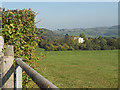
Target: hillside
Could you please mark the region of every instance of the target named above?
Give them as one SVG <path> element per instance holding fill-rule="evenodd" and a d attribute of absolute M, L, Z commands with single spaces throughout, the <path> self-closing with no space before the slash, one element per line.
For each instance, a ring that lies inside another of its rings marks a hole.
<path fill-rule="evenodd" d="M 43 32 L 41 35 L 53 40 L 56 38 L 60 38 L 65 36 L 63 35 L 56 34 L 51 30 L 43 28 L 38 28 L 40 32 L 41 29 Z"/>
<path fill-rule="evenodd" d="M 44 32 L 40 35 L 42 35 L 53 40 L 56 36 L 52 31 L 44 28 L 39 28 L 40 31 L 40 29 Z"/>
<path fill-rule="evenodd" d="M 117 26 L 107 27 L 103 27 L 89 28 L 82 28 L 68 29 L 60 29 L 53 31 L 56 35 L 62 35 L 69 34 L 70 36 L 74 35 L 72 36 L 77 36 L 81 34 L 82 33 L 83 33 L 87 36 L 85 37 L 97 37 L 101 35 L 101 36 L 106 37 L 117 37 L 118 35 L 118 26 L 116 25 Z"/>

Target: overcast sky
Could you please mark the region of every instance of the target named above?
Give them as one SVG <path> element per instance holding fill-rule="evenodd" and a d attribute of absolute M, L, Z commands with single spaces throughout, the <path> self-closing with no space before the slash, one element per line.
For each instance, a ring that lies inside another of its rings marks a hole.
<path fill-rule="evenodd" d="M 25 8 L 26 9 L 30 8 L 34 11 L 38 13 L 39 13 L 36 17 L 36 22 L 40 20 L 42 21 L 35 25 L 37 25 L 37 27 L 51 29 L 51 30 L 67 28 L 88 28 L 93 27 L 110 26 L 117 25 L 118 23 L 118 2 L 29 2 L 15 2 L 12 0 L 13 2 L 6 2 L 10 0 L 7 0 L 7 1 L 2 2 L 2 7 L 6 8 L 7 9 L 21 9 Z M 112 0 L 114 1 L 116 0 Z"/>

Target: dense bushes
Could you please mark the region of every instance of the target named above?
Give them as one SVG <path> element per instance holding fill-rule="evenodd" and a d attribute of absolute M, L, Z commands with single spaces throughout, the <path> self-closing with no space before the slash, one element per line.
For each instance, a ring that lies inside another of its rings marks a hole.
<path fill-rule="evenodd" d="M 36 51 L 37 43 L 37 38 L 36 38 L 38 34 L 38 32 L 35 25 L 35 12 L 30 9 L 28 10 L 24 9 L 22 10 L 6 10 L 8 11 L 3 10 L 2 13 L 2 34 L 4 37 L 5 44 L 9 45 L 13 45 L 14 47 L 15 58 L 23 58 L 24 61 L 31 66 L 32 66 L 33 63 L 36 58 L 35 59 L 35 54 L 34 52 Z M 25 76 L 24 79 L 24 86 L 27 85 L 28 81 L 29 81 L 28 76 Z"/>
<path fill-rule="evenodd" d="M 24 10 L 11 10 L 3 11 L 2 14 L 2 34 L 4 37 L 5 44 L 14 45 L 15 57 L 21 57 L 19 58 L 23 57 L 24 59 L 31 60 L 34 58 L 34 54 L 35 48 L 37 45 L 37 41 L 36 43 L 37 39 L 36 37 L 37 35 L 37 30 L 35 26 L 35 11 L 34 13 L 31 9 L 27 10 L 23 9 Z"/>
<path fill-rule="evenodd" d="M 55 39 L 54 41 L 43 36 L 42 35 L 41 40 L 42 41 L 38 42 L 39 47 L 43 48 L 47 51 L 59 51 L 74 50 L 108 50 L 119 49 L 118 44 L 118 39 L 116 38 L 107 38 L 99 36 L 98 38 L 86 38 L 84 34 L 79 35 L 83 37 L 84 37 L 85 41 L 84 43 L 78 43 L 78 40 L 74 40 L 74 39 L 73 35 L 71 38 L 67 33 L 64 38 Z"/>
<path fill-rule="evenodd" d="M 98 37 L 100 38 L 92 38 L 90 41 L 89 39 L 84 43 L 82 43 L 86 45 L 87 46 L 82 49 L 86 50 L 108 50 L 119 49 L 118 46 L 118 39 L 116 38 L 110 38 L 100 37 L 102 38 Z M 88 41 L 89 41 L 89 42 L 88 43 Z"/>

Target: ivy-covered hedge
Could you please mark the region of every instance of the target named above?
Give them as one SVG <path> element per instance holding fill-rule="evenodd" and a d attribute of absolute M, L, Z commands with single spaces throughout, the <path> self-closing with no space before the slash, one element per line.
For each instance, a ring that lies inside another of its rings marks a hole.
<path fill-rule="evenodd" d="M 5 9 L 2 13 L 2 34 L 4 37 L 5 44 L 14 45 L 15 57 L 20 57 L 20 58 L 22 57 L 27 60 L 32 60 L 34 57 L 34 52 L 37 45 L 37 41 L 36 43 L 37 37 L 37 33 L 38 35 L 37 30 L 35 24 L 35 12 L 30 9 L 28 10 L 25 9 L 21 10 L 9 10 L 5 11 Z"/>
<path fill-rule="evenodd" d="M 2 34 L 4 38 L 4 41 L 6 45 L 14 45 L 14 48 L 15 58 L 23 58 L 23 59 L 28 65 L 32 66 L 32 63 L 35 62 L 36 58 L 35 57 L 35 53 L 37 45 L 37 36 L 38 34 L 37 29 L 35 25 L 35 19 L 36 13 L 30 9 L 28 10 L 25 9 L 21 10 L 5 10 L 7 11 L 3 10 L 2 13 Z M 23 77 L 24 80 L 23 84 L 23 88 L 30 88 L 30 84 L 28 87 L 28 83 L 30 80 L 27 75 L 23 71 L 24 76 Z"/>

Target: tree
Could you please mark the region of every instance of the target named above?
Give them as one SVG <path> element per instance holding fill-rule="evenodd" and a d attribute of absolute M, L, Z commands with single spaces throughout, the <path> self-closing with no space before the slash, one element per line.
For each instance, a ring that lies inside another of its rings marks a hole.
<path fill-rule="evenodd" d="M 70 45 L 68 50 L 73 50 L 75 49 L 71 46 Z"/>
<path fill-rule="evenodd" d="M 120 38 L 118 38 L 117 42 L 118 40 L 118 49 L 120 49 Z"/>
<path fill-rule="evenodd" d="M 63 43 L 63 46 L 64 50 L 68 50 L 69 48 L 69 46 L 65 43 Z"/>
<path fill-rule="evenodd" d="M 104 50 L 104 45 L 105 47 L 107 45 L 107 41 L 103 38 L 101 38 L 100 43 L 101 49 Z"/>
<path fill-rule="evenodd" d="M 69 35 L 67 33 L 65 36 L 65 43 L 68 43 L 69 39 Z"/>
<path fill-rule="evenodd" d="M 81 34 L 80 35 L 81 38 L 85 38 L 85 34 L 83 33 Z"/>
<path fill-rule="evenodd" d="M 77 42 L 74 46 L 75 51 L 76 50 L 79 50 L 79 44 Z"/>
<path fill-rule="evenodd" d="M 118 48 L 118 43 L 117 39 L 109 38 L 111 39 L 108 39 L 107 43 L 110 47 L 111 46 L 112 49 L 114 49 Z"/>
<path fill-rule="evenodd" d="M 47 40 L 41 40 L 38 44 L 40 48 L 45 48 L 48 43 L 47 44 Z"/>
<path fill-rule="evenodd" d="M 102 38 L 101 34 L 98 38 L 100 41 Z"/>
<path fill-rule="evenodd" d="M 111 50 L 111 46 L 107 45 L 106 44 L 103 48 L 105 49 L 103 50 Z"/>
<path fill-rule="evenodd" d="M 93 41 L 94 44 L 100 44 L 100 40 L 96 38 L 94 38 Z"/>
<path fill-rule="evenodd" d="M 86 46 L 86 48 L 84 49 L 89 50 L 93 50 L 93 46 L 92 39 L 90 39 L 85 42 Z"/>
<path fill-rule="evenodd" d="M 78 42 L 77 38 L 75 41 L 74 38 L 73 36 L 72 36 L 69 41 L 68 45 L 73 47 L 77 42 L 78 44 Z"/>
<path fill-rule="evenodd" d="M 93 46 L 93 50 L 100 50 L 101 48 L 99 44 L 94 44 Z"/>
<path fill-rule="evenodd" d="M 86 44 L 80 44 L 79 47 L 80 50 L 85 50 L 86 48 Z"/>

